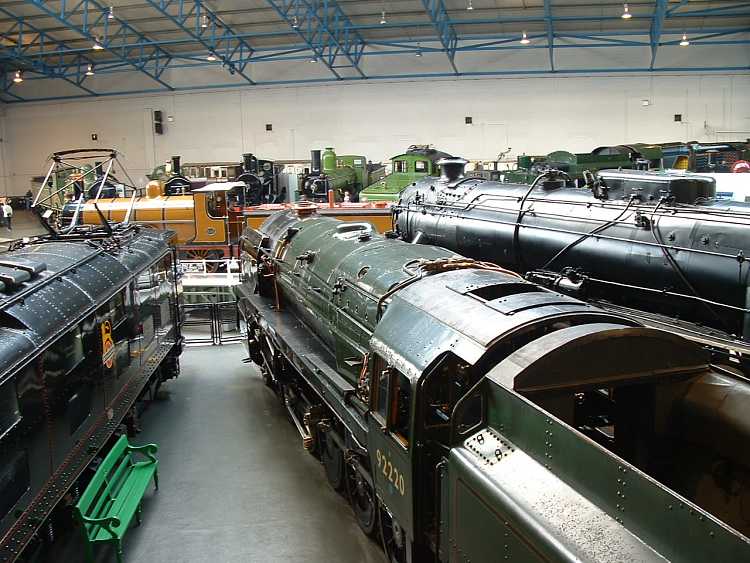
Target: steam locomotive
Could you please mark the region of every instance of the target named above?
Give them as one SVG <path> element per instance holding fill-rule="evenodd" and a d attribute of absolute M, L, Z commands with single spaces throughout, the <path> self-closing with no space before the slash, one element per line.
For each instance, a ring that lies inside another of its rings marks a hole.
<path fill-rule="evenodd" d="M 113 229 L 80 228 L 65 235 L 52 235 L 15 243 L 11 251 L 0 254 L 0 423 L 0 561 L 15 561 L 29 544 L 40 550 L 54 533 L 54 522 L 84 489 L 93 472 L 87 469 L 124 422 L 132 425 L 133 410 L 140 400 L 153 395 L 163 382 L 178 375 L 181 343 L 174 258 L 170 243 L 174 233 L 132 226 Z"/>
<path fill-rule="evenodd" d="M 539 286 L 499 266 L 471 260 L 436 246 L 412 244 L 377 234 L 368 223 L 347 223 L 319 216 L 313 206 L 302 206 L 272 215 L 258 230 L 247 229 L 242 237 L 243 283 L 236 292 L 248 329 L 248 352 L 267 384 L 280 396 L 307 449 L 320 458 L 331 486 L 346 492 L 362 531 L 380 537 L 390 562 L 494 562 L 503 559 L 561 561 L 737 561 L 750 559 L 750 521 L 742 507 L 750 501 L 750 460 L 747 456 L 748 413 L 736 406 L 750 399 L 750 384 L 725 367 L 712 365 L 707 352 L 691 341 Z"/>
<path fill-rule="evenodd" d="M 327 147 L 323 153 L 319 150 L 311 150 L 311 172 L 301 179 L 300 192 L 308 201 L 327 202 L 329 198 L 329 191 L 333 192 L 334 199 L 338 202 L 359 202 L 359 194 L 361 190 L 384 175 L 384 168 L 380 165 L 374 165 L 367 161 L 366 157 L 359 155 L 337 155 L 332 147 Z"/>
<path fill-rule="evenodd" d="M 748 369 L 750 342 L 750 207 L 740 203 L 715 201 L 715 180 L 705 176 L 631 171 L 601 171 L 597 178 L 589 177 L 587 188 L 568 187 L 569 177 L 554 171 L 540 176 L 532 185 L 513 185 L 463 177 L 463 159 L 443 160 L 443 176 L 425 179 L 406 189 L 394 210 L 396 229 L 402 239 L 440 245 L 478 260 L 488 260 L 527 276 L 531 281 L 590 300 L 649 325 L 668 329 L 711 346 L 720 354 L 730 354 Z"/>
<path fill-rule="evenodd" d="M 278 185 L 278 168 L 273 161 L 260 159 L 251 153 L 243 153 L 241 164 L 228 166 L 228 171 L 235 182 L 241 182 L 245 184 L 244 188 L 237 190 L 237 201 L 243 206 L 252 206 L 270 203 L 276 203 L 285 201 L 286 195 Z M 169 196 L 185 195 L 196 189 L 206 186 L 206 178 L 192 179 L 183 174 L 180 156 L 172 156 L 169 168 L 164 165 L 159 166 L 149 177 L 149 179 L 159 181 L 163 186 L 164 195 Z M 188 169 L 196 170 L 194 165 Z"/>
<path fill-rule="evenodd" d="M 736 162 L 750 158 L 750 145 L 746 142 L 700 143 L 693 141 L 688 143 L 678 142 L 653 144 L 637 143 L 622 145 L 597 147 L 589 153 L 572 153 L 560 150 L 541 156 L 520 155 L 517 159 L 516 168 L 503 173 L 504 181 L 512 183 L 530 183 L 541 173 L 547 169 L 552 168 L 565 171 L 573 180 L 580 184 L 586 172 L 620 168 L 643 170 L 664 168 L 706 173 L 731 173 Z"/>

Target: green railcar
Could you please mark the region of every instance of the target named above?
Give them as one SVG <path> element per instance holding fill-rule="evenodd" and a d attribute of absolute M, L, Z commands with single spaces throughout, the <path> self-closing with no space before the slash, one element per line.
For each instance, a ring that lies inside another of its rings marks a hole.
<path fill-rule="evenodd" d="M 431 148 L 427 145 L 411 145 L 405 153 L 391 157 L 392 173 L 367 186 L 360 195 L 362 201 L 397 201 L 400 193 L 404 188 L 416 180 L 425 176 L 433 176 L 439 173 L 437 161 L 443 158 L 452 158 L 447 153 Z"/>

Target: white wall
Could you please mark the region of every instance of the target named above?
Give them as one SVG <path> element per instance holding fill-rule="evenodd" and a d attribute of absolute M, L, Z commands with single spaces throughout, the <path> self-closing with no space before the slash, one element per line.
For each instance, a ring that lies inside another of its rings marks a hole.
<path fill-rule="evenodd" d="M 253 152 L 268 159 L 305 158 L 311 148 L 333 146 L 341 153 L 363 154 L 374 161 L 385 159 L 415 143 L 430 144 L 459 156 L 490 159 L 511 146 L 514 154 L 537 154 L 559 149 L 584 152 L 605 144 L 683 140 L 715 140 L 750 137 L 750 75 L 690 74 L 532 77 L 418 81 L 370 81 L 299 87 L 253 88 L 46 103 L 6 105 L 0 128 L 2 138 L 0 191 L 12 194 L 26 193 L 32 177 L 44 174 L 45 159 L 52 151 L 89 146 L 114 147 L 121 151 L 130 174 L 136 179 L 175 153 L 186 161 L 239 161 L 242 152 Z M 153 135 L 149 114 L 154 108 L 174 117 L 162 136 Z M 675 113 L 683 114 L 683 124 L 672 121 Z M 726 135 L 717 132 L 725 130 L 748 132 Z M 473 116 L 473 125 L 464 125 L 465 116 Z M 98 144 L 90 141 L 92 132 L 98 133 Z M 273 132 L 265 132 L 265 123 L 273 124 Z M 652 103 L 647 108 L 640 104 L 644 98 Z"/>

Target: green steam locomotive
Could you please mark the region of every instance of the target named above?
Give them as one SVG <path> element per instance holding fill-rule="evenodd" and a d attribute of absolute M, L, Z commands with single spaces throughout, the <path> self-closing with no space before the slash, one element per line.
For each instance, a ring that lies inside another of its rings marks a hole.
<path fill-rule="evenodd" d="M 305 448 L 320 458 L 331 486 L 347 495 L 362 531 L 381 539 L 390 563 L 492 563 L 505 560 L 579 562 L 750 561 L 749 523 L 740 506 L 748 502 L 748 474 L 732 469 L 745 466 L 749 415 L 735 406 L 750 398 L 750 384 L 713 365 L 700 345 L 538 286 L 496 266 L 467 259 L 442 248 L 408 243 L 376 234 L 371 225 L 318 217 L 313 205 L 273 214 L 258 230 L 248 229 L 243 236 L 243 284 L 237 291 L 240 309 L 248 325 L 248 354 L 290 414 Z M 721 488 L 737 481 L 742 500 Z"/>
<path fill-rule="evenodd" d="M 555 151 L 543 156 L 522 155 L 517 157 L 516 168 L 503 173 L 503 181 L 511 183 L 520 183 L 531 184 L 540 174 L 549 169 L 555 169 L 565 172 L 578 183 L 583 180 L 585 170 L 593 173 L 607 169 L 675 169 L 696 172 L 732 172 L 733 165 L 738 161 L 750 159 L 750 144 L 743 142 L 714 143 L 682 142 L 651 144 L 638 143 L 623 145 L 597 147 L 591 153 L 572 153 L 565 151 Z"/>
<path fill-rule="evenodd" d="M 332 191 L 336 202 L 359 202 L 359 195 L 363 188 L 381 177 L 384 172 L 383 167 L 379 165 L 374 165 L 361 155 L 337 155 L 332 147 L 327 147 L 325 151 L 311 150 L 311 170 L 302 178 L 299 192 L 309 201 L 323 202 L 329 199 L 328 191 Z"/>

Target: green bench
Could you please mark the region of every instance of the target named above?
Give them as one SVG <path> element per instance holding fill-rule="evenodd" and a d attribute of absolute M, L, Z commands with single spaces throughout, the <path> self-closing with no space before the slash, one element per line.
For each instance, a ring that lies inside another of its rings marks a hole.
<path fill-rule="evenodd" d="M 93 563 L 93 544 L 100 542 L 115 543 L 118 563 L 122 563 L 122 539 L 134 517 L 140 525 L 142 505 L 141 501 L 152 478 L 158 491 L 158 461 L 155 455 L 158 449 L 157 445 L 151 444 L 140 446 L 131 446 L 126 436 L 122 435 L 104 459 L 75 507 L 75 516 L 79 521 L 85 537 L 87 562 Z M 141 453 L 146 459 L 137 462 L 133 453 Z"/>

